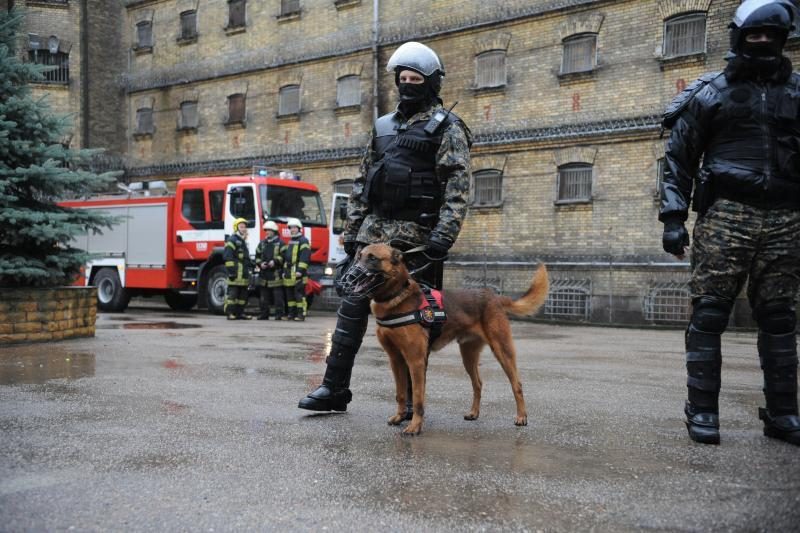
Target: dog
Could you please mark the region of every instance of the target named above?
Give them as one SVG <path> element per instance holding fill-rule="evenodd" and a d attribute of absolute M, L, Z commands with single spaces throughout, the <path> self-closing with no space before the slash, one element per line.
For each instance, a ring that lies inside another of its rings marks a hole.
<path fill-rule="evenodd" d="M 516 356 L 508 314 L 523 316 L 534 314 L 544 303 L 550 287 L 545 265 L 540 265 L 527 292 L 517 300 L 497 295 L 491 289 L 443 291 L 443 303 L 446 319 L 438 337 L 429 345 L 431 329 L 422 325 L 420 321 L 393 327 L 381 325 L 382 318 L 408 316 L 419 309 L 424 297 L 422 287 L 410 277 L 402 252 L 385 244 L 373 244 L 365 247 L 357 255 L 354 265 L 356 274 L 352 275 L 346 291 L 350 297 L 370 297 L 373 315 L 378 319 L 377 338 L 388 355 L 396 386 L 397 412 L 387 420 L 390 425 L 398 425 L 407 418 L 406 409 L 407 379 L 410 374 L 412 384 L 413 414 L 409 423 L 402 432 L 406 435 L 418 435 L 423 428 L 427 361 L 430 351 L 437 351 L 453 341 L 458 341 L 464 366 L 472 382 L 473 394 L 472 405 L 464 420 L 475 420 L 479 417 L 482 385 L 478 369 L 481 350 L 487 343 L 509 379 L 516 404 L 515 426 L 527 426 L 527 414 L 516 362 Z"/>

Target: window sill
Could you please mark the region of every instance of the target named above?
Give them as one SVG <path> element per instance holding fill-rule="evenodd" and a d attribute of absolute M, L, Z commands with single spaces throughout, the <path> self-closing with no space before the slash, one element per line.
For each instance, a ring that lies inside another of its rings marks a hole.
<path fill-rule="evenodd" d="M 25 5 L 32 6 L 52 7 L 56 8 L 69 9 L 69 0 L 28 0 Z"/>
<path fill-rule="evenodd" d="M 360 113 L 361 109 L 361 104 L 354 104 L 356 105 L 342 106 L 337 106 L 334 110 L 334 112 L 337 116 L 349 114 L 355 114 Z"/>
<path fill-rule="evenodd" d="M 276 19 L 278 23 L 283 23 L 301 19 L 301 13 L 303 13 L 299 10 L 293 12 L 283 13 L 276 15 Z"/>
<path fill-rule="evenodd" d="M 139 141 L 145 140 L 152 139 L 153 135 L 153 132 L 135 132 L 137 133 L 133 133 L 133 136 L 134 140 Z"/>
<path fill-rule="evenodd" d="M 590 197 L 589 199 L 565 199 L 553 201 L 555 206 L 572 206 L 591 205 L 593 201 Z"/>
<path fill-rule="evenodd" d="M 226 129 L 230 130 L 245 129 L 246 127 L 246 122 L 244 121 L 237 121 L 233 122 L 227 122 L 223 123 L 223 125 Z"/>
<path fill-rule="evenodd" d="M 29 85 L 34 88 L 49 89 L 59 88 L 60 89 L 69 89 L 69 82 L 67 81 L 64 82 L 60 81 L 38 81 L 32 82 Z"/>
<path fill-rule="evenodd" d="M 505 93 L 508 84 L 503 84 L 503 85 L 487 87 L 477 87 L 473 86 L 470 89 L 475 96 L 494 95 L 501 95 Z"/>
<path fill-rule="evenodd" d="M 501 203 L 491 204 L 483 204 L 479 205 L 477 204 L 470 204 L 469 209 L 472 210 L 476 210 L 480 212 L 490 212 L 503 209 L 504 201 L 499 202 Z"/>
<path fill-rule="evenodd" d="M 143 46 L 133 45 L 132 50 L 136 55 L 151 54 L 153 53 L 153 46 Z"/>
<path fill-rule="evenodd" d="M 240 26 L 236 26 L 232 27 L 228 26 L 223 28 L 225 34 L 229 36 L 238 34 L 246 32 L 247 28 L 245 24 Z"/>
<path fill-rule="evenodd" d="M 361 4 L 361 0 L 334 0 L 334 5 L 338 11 L 339 10 L 345 9 L 357 6 Z"/>
<path fill-rule="evenodd" d="M 196 126 L 192 127 L 177 127 L 176 130 L 177 132 L 185 134 L 195 134 L 198 132 L 198 128 L 199 127 Z"/>
<path fill-rule="evenodd" d="M 596 76 L 598 69 L 597 65 L 595 67 L 589 70 L 570 72 L 563 73 L 559 72 L 557 76 L 560 85 L 568 84 L 574 82 L 593 80 Z"/>
<path fill-rule="evenodd" d="M 195 36 L 187 37 L 180 37 L 176 38 L 176 42 L 179 46 L 183 46 L 196 43 L 198 39 L 198 35 L 193 35 Z"/>
<path fill-rule="evenodd" d="M 661 57 L 657 58 L 662 71 L 668 68 L 673 68 L 697 64 L 706 64 L 707 56 L 706 52 L 699 52 L 697 53 L 667 57 Z"/>
<path fill-rule="evenodd" d="M 280 114 L 276 115 L 276 119 L 279 123 L 283 123 L 298 122 L 301 117 L 301 112 L 297 111 L 299 112 L 287 114 Z"/>

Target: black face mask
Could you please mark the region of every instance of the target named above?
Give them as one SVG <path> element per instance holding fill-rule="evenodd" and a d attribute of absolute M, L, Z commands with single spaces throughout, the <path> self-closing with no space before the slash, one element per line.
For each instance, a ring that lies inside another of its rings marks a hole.
<path fill-rule="evenodd" d="M 741 45 L 742 53 L 748 58 L 759 60 L 768 60 L 766 61 L 776 60 L 780 57 L 782 52 L 780 44 L 775 41 L 770 42 L 762 42 L 752 43 L 746 42 Z"/>
<path fill-rule="evenodd" d="M 428 89 L 425 83 L 413 84 L 415 83 L 399 83 L 398 88 L 401 102 L 416 103 L 421 103 L 428 99 Z"/>

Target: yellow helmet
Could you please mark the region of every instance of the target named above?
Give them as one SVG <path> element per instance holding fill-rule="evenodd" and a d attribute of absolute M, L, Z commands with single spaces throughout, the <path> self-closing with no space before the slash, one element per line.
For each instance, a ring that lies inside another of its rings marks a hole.
<path fill-rule="evenodd" d="M 277 224 L 273 221 L 266 221 L 263 225 L 263 229 L 266 230 L 271 230 L 275 232 L 276 233 L 278 232 L 278 228 Z"/>
<path fill-rule="evenodd" d="M 247 226 L 247 219 L 243 218 L 239 218 L 235 219 L 233 223 L 233 230 L 238 232 L 238 228 L 239 224 L 243 223 Z"/>
<path fill-rule="evenodd" d="M 291 217 L 287 219 L 287 227 L 291 228 L 292 227 L 296 227 L 303 230 L 303 226 L 300 220 L 296 218 Z"/>

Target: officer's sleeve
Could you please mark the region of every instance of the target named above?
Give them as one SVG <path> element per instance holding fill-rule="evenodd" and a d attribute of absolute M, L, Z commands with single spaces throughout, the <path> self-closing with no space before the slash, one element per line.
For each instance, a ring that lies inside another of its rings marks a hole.
<path fill-rule="evenodd" d="M 705 149 L 709 135 L 711 114 L 715 104 L 716 92 L 707 86 L 691 98 L 674 121 L 665 151 L 665 167 L 660 188 L 661 199 L 659 217 L 659 221 L 677 220 L 682 222 L 687 219 L 689 207 L 691 201 L 694 178 L 699 166 L 700 159 Z"/>
<path fill-rule="evenodd" d="M 444 201 L 439 213 L 439 220 L 430 236 L 452 245 L 456 240 L 467 212 L 471 179 L 471 170 L 469 149 L 472 139 L 471 133 L 464 123 L 458 122 L 453 124 L 444 132 L 441 145 L 437 155 L 437 173 L 440 181 L 446 184 L 444 195 Z"/>
<path fill-rule="evenodd" d="M 364 191 L 368 171 L 374 159 L 372 147 L 372 139 L 371 139 L 365 150 L 360 164 L 359 177 L 355 179 L 348 203 L 347 212 L 347 217 L 343 234 L 343 242 L 355 242 L 360 228 L 364 219 L 369 212 L 369 205 L 361 200 L 361 196 Z"/>
<path fill-rule="evenodd" d="M 311 253 L 310 248 L 309 242 L 303 238 L 299 245 L 298 256 L 297 271 L 301 273 L 302 276 L 305 276 L 309 266 Z"/>
<path fill-rule="evenodd" d="M 235 247 L 234 243 L 229 240 L 228 239 L 225 243 L 223 254 L 224 265 L 226 269 L 229 278 L 235 278 L 237 274 L 236 264 Z"/>
<path fill-rule="evenodd" d="M 263 241 L 257 245 L 257 247 L 255 253 L 255 259 L 256 263 L 260 266 L 260 265 L 263 261 L 262 256 L 263 256 L 264 248 Z"/>

